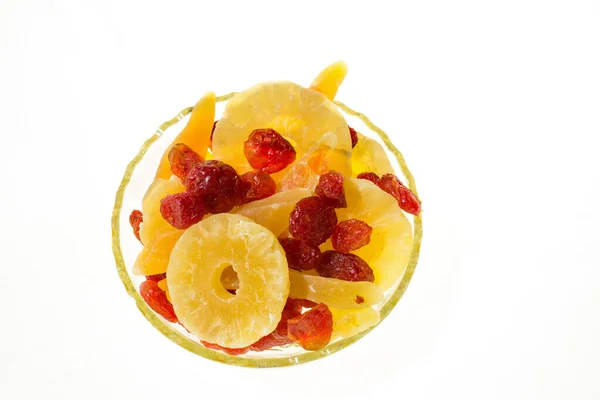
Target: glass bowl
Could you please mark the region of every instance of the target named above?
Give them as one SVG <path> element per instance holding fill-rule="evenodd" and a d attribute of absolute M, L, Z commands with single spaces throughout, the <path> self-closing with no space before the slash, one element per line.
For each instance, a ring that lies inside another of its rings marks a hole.
<path fill-rule="evenodd" d="M 279 367 L 299 364 L 318 359 L 338 351 L 352 344 L 374 329 L 376 325 L 351 337 L 335 341 L 319 351 L 306 351 L 298 346 L 290 346 L 259 352 L 251 352 L 238 356 L 233 356 L 204 347 L 198 340 L 179 325 L 169 323 L 148 307 L 137 290 L 144 278 L 136 276 L 130 272 L 141 245 L 133 235 L 129 222 L 129 213 L 134 209 L 139 209 L 144 193 L 154 178 L 155 171 L 161 156 L 172 141 L 185 125 L 186 117 L 192 110 L 192 106 L 183 110 L 172 119 L 162 124 L 154 134 L 144 142 L 140 150 L 127 167 L 116 195 L 112 218 L 112 246 L 119 276 L 128 294 L 134 299 L 139 310 L 152 325 L 166 337 L 183 348 L 207 359 L 228 364 L 249 367 Z M 353 110 L 339 101 L 334 102 L 352 127 L 364 135 L 376 140 L 383 145 L 398 175 L 404 177 L 410 189 L 417 194 L 415 181 L 400 151 L 395 147 L 386 133 L 376 126 L 363 114 Z M 413 226 L 413 246 L 409 261 L 401 280 L 396 286 L 385 293 L 385 302 L 378 307 L 380 314 L 380 322 L 388 315 L 404 294 L 414 272 L 419 256 L 422 234 L 422 223 L 421 216 L 407 215 Z M 217 116 L 221 113 L 225 103 L 236 93 L 231 93 L 217 98 Z"/>

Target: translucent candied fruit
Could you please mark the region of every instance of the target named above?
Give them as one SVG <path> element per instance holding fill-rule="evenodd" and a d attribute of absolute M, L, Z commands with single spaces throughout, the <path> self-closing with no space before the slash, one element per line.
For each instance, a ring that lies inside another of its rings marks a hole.
<path fill-rule="evenodd" d="M 211 213 L 223 213 L 228 212 L 240 203 L 242 195 L 242 187 L 240 178 L 235 170 L 229 165 L 217 160 L 209 160 L 197 164 L 190 170 L 184 182 L 187 191 L 202 196 L 204 200 L 204 204 L 207 210 Z"/>
<path fill-rule="evenodd" d="M 306 299 L 318 303 L 324 303 L 331 307 L 339 309 L 349 309 L 366 308 L 377 304 L 383 300 L 384 296 L 382 290 L 374 283 L 365 281 L 353 282 L 313 275 L 289 269 L 290 285 L 290 292 L 289 296 L 296 299 Z M 355 301 L 357 296 L 362 297 L 365 301 L 359 304 Z"/>
<path fill-rule="evenodd" d="M 315 268 L 321 254 L 319 247 L 315 246 L 311 246 L 299 239 L 293 238 L 280 238 L 279 241 L 285 252 L 289 268 L 300 270 L 309 270 Z"/>
<path fill-rule="evenodd" d="M 318 264 L 316 268 L 320 275 L 324 277 L 356 282 L 361 281 L 374 282 L 374 275 L 373 271 L 365 261 L 359 257 L 353 254 L 345 254 L 330 250 L 324 252 L 321 256 Z"/>
<path fill-rule="evenodd" d="M 400 208 L 409 213 L 415 215 L 419 215 L 421 208 L 421 203 L 417 196 L 409 189 L 393 174 L 386 174 L 382 176 L 378 186 L 383 190 L 394 197 L 397 201 Z"/>
<path fill-rule="evenodd" d="M 202 197 L 193 193 L 184 192 L 184 193 L 169 195 L 161 201 L 160 210 L 162 217 L 174 227 L 178 229 L 186 229 L 191 226 L 202 220 L 207 211 Z"/>
<path fill-rule="evenodd" d="M 370 237 L 373 230 L 366 222 L 356 219 L 350 219 L 339 223 L 336 227 L 331 238 L 333 248 L 337 251 L 343 253 L 348 253 L 367 245 L 370 243 Z"/>
<path fill-rule="evenodd" d="M 189 147 L 181 142 L 172 147 L 168 154 L 168 158 L 171 170 L 174 175 L 183 180 L 194 165 L 203 161 L 202 157 Z"/>
<path fill-rule="evenodd" d="M 344 189 L 344 178 L 341 173 L 334 171 L 330 171 L 320 176 L 319 181 L 315 189 L 315 194 L 323 198 L 328 199 L 331 205 L 336 208 L 346 208 L 347 204 Z"/>
<path fill-rule="evenodd" d="M 289 222 L 289 229 L 292 236 L 302 240 L 312 246 L 318 246 L 326 241 L 332 234 L 337 224 L 337 216 L 333 207 L 328 200 L 317 196 L 312 196 L 301 200 L 297 203 L 290 215 Z"/>
<path fill-rule="evenodd" d="M 332 314 L 327 305 L 321 303 L 303 314 L 288 320 L 288 336 L 295 342 L 306 350 L 312 351 L 319 350 L 327 345 L 330 341 L 333 330 L 333 319 Z"/>
<path fill-rule="evenodd" d="M 284 169 L 294 161 L 296 157 L 296 152 L 293 146 L 275 130 L 270 128 L 266 129 L 256 129 L 252 131 L 248 138 L 244 143 L 244 154 L 248 162 L 253 168 L 270 174 L 278 172 Z"/>
<path fill-rule="evenodd" d="M 240 176 L 242 191 L 241 204 L 243 204 L 266 198 L 272 196 L 276 191 L 276 183 L 270 175 L 261 171 L 250 171 Z"/>

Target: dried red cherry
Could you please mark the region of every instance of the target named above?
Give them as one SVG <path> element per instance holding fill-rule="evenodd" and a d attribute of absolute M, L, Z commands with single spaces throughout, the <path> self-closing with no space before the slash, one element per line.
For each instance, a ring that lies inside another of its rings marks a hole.
<path fill-rule="evenodd" d="M 303 314 L 294 318 L 288 320 L 288 336 L 306 350 L 313 351 L 318 350 L 326 346 L 330 341 L 333 329 L 333 320 L 332 313 L 325 304 L 321 303 L 315 307 Z"/>
<path fill-rule="evenodd" d="M 228 212 L 236 206 L 240 204 L 242 192 L 241 181 L 236 171 L 229 165 L 220 161 L 214 160 L 209 160 L 195 165 L 188 174 L 184 182 L 187 191 L 202 196 L 206 209 L 212 213 L 221 213 Z"/>
<path fill-rule="evenodd" d="M 319 181 L 315 189 L 315 194 L 323 198 L 330 200 L 331 205 L 337 208 L 346 208 L 347 204 L 344 189 L 344 178 L 342 174 L 336 171 L 330 171 L 320 176 Z"/>
<path fill-rule="evenodd" d="M 332 234 L 337 224 L 337 216 L 334 209 L 331 205 L 328 200 L 317 196 L 313 196 L 302 199 L 298 202 L 290 215 L 289 224 L 289 229 L 292 236 L 303 241 L 312 246 L 318 246 L 326 241 Z"/>
<path fill-rule="evenodd" d="M 167 196 L 161 200 L 160 209 L 161 214 L 166 221 L 170 223 L 174 227 L 180 229 L 186 229 L 191 226 L 202 220 L 207 211 L 202 197 L 193 193 L 184 192 Z"/>
<path fill-rule="evenodd" d="M 254 129 L 249 136 L 248 140 L 244 142 L 244 154 L 250 165 L 255 169 L 271 174 L 281 171 L 294 161 L 296 157 L 296 152 L 293 146 L 275 130 L 269 128 L 267 129 Z"/>
<path fill-rule="evenodd" d="M 171 304 L 168 300 L 165 292 L 158 286 L 157 282 L 150 280 L 145 280 L 140 286 L 140 294 L 149 307 L 168 321 L 174 323 L 178 322 L 178 319 Z"/>
<path fill-rule="evenodd" d="M 364 172 L 357 175 L 358 180 L 359 179 L 363 179 L 368 180 L 372 182 L 376 185 L 380 185 L 379 184 L 381 178 L 378 175 L 373 172 Z"/>
<path fill-rule="evenodd" d="M 266 173 L 261 171 L 250 171 L 240 176 L 242 191 L 242 197 L 241 204 L 243 204 L 269 197 L 276 193 L 276 183 L 272 177 Z"/>
<path fill-rule="evenodd" d="M 332 278 L 349 281 L 363 281 L 374 282 L 374 275 L 373 271 L 365 261 L 359 257 L 353 254 L 346 254 L 331 250 L 322 253 L 316 269 L 319 274 L 324 277 Z"/>
<path fill-rule="evenodd" d="M 141 242 L 140 233 L 140 226 L 143 221 L 143 215 L 141 211 L 137 210 L 133 210 L 130 215 L 129 220 L 131 226 L 132 226 L 135 237 Z"/>
<path fill-rule="evenodd" d="M 400 208 L 409 213 L 415 215 L 419 215 L 421 208 L 421 203 L 417 196 L 409 189 L 393 174 L 386 174 L 382 176 L 378 186 L 383 190 L 393 196 L 397 201 Z"/>
<path fill-rule="evenodd" d="M 370 238 L 373 228 L 369 226 L 366 222 L 356 219 L 350 219 L 339 223 L 336 227 L 331 237 L 333 248 L 337 251 L 343 253 L 348 253 L 358 249 L 370 243 Z"/>
<path fill-rule="evenodd" d="M 353 148 L 357 145 L 358 141 L 358 136 L 356 130 L 349 126 L 348 126 L 352 144 L 352 148 Z"/>
<path fill-rule="evenodd" d="M 168 157 L 172 173 L 179 178 L 183 180 L 194 165 L 203 161 L 203 158 L 188 146 L 182 143 L 178 143 L 173 146 L 169 152 Z"/>
<path fill-rule="evenodd" d="M 166 273 L 161 273 L 163 274 L 149 275 L 145 277 L 147 281 L 148 280 L 158 282 L 164 279 L 166 279 Z"/>
<path fill-rule="evenodd" d="M 299 239 L 293 238 L 280 238 L 279 241 L 285 252 L 289 268 L 300 270 L 309 270 L 315 268 L 321 254 L 319 247 L 315 246 L 311 246 Z"/>

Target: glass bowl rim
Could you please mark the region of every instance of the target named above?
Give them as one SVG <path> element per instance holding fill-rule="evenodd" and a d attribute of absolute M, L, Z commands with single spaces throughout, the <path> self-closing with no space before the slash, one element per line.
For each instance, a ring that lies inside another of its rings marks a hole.
<path fill-rule="evenodd" d="M 413 216 L 413 247 L 406 269 L 398 286 L 380 310 L 380 319 L 379 323 L 360 333 L 333 343 L 317 351 L 311 351 L 296 355 L 276 358 L 247 358 L 229 355 L 219 351 L 209 349 L 174 330 L 153 311 L 145 303 L 132 281 L 127 270 L 121 249 L 120 230 L 121 211 L 125 192 L 135 169 L 152 144 L 156 142 L 168 128 L 180 121 L 192 111 L 193 107 L 186 107 L 173 118 L 163 123 L 151 137 L 144 142 L 136 156 L 128 164 L 116 195 L 111 221 L 112 231 L 112 248 L 119 276 L 127 292 L 135 301 L 138 308 L 145 318 L 160 332 L 170 340 L 187 350 L 195 354 L 214 361 L 232 365 L 263 368 L 288 366 L 300 364 L 319 359 L 347 347 L 367 334 L 386 318 L 405 292 L 412 277 L 419 258 L 422 235 L 422 215 Z M 388 135 L 373 123 L 366 115 L 352 109 L 340 101 L 334 101 L 335 105 L 345 113 L 359 119 L 372 131 L 380 137 L 386 147 L 394 156 L 403 174 L 407 180 L 408 187 L 417 195 L 415 179 L 410 171 L 402 154 L 394 145 Z M 216 102 L 225 102 L 238 92 L 233 92 L 216 98 Z"/>

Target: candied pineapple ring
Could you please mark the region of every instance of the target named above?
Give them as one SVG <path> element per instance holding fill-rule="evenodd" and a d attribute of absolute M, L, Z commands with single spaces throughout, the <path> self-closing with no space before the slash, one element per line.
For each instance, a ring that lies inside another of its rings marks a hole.
<path fill-rule="evenodd" d="M 232 97 L 225 109 L 223 117 L 218 122 L 214 133 L 212 150 L 214 158 L 230 164 L 240 175 L 252 169 L 241 150 L 245 141 L 253 130 L 270 128 L 275 130 L 293 145 L 296 151 L 296 159 L 300 159 L 323 134 L 331 131 L 337 138 L 336 149 L 343 153 L 345 161 L 344 169 L 349 173 L 351 169 L 350 165 L 351 143 L 346 122 L 335 105 L 321 93 L 289 82 L 271 82 L 257 85 Z M 273 175 L 275 180 L 284 175 L 289 167 Z"/>
<path fill-rule="evenodd" d="M 214 92 L 207 92 L 198 102 L 193 109 L 187 124 L 181 132 L 163 154 L 155 178 L 168 179 L 172 174 L 169 164 L 168 153 L 172 146 L 178 143 L 184 143 L 202 157 L 205 157 L 210 143 L 210 137 L 215 115 L 216 98 Z"/>
<path fill-rule="evenodd" d="M 239 348 L 248 346 L 272 332 L 278 324 L 289 293 L 289 277 L 285 254 L 276 237 L 271 231 L 242 216 L 231 214 L 216 214 L 187 229 L 173 249 L 167 272 L 168 289 L 176 315 L 184 326 L 200 340 L 230 348 Z M 240 285 L 235 295 L 228 293 L 221 282 L 221 274 L 229 266 L 233 267 L 239 278 Z"/>

